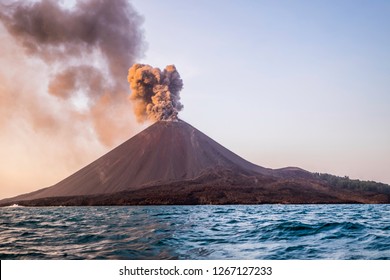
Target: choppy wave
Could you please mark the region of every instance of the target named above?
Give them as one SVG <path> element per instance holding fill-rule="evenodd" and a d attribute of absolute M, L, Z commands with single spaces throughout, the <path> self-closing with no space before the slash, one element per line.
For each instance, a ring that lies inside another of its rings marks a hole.
<path fill-rule="evenodd" d="M 94 207 L 0 208 L 0 259 L 390 259 L 390 205 L 254 205 L 246 206 L 164 206 Z"/>

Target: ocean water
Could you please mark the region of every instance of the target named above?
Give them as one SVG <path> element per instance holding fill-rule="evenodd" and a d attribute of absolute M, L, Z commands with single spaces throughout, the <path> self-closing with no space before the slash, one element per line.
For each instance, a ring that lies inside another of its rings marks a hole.
<path fill-rule="evenodd" d="M 50 207 L 40 208 L 18 207 L 0 208 L 0 259 L 390 259 L 390 205 L 230 205 L 226 206 L 137 206 L 115 207 Z"/>

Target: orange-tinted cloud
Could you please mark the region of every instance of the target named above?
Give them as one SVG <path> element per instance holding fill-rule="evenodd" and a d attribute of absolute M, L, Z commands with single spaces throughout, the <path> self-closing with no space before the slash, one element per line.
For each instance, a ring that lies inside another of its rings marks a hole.
<path fill-rule="evenodd" d="M 159 120 L 172 120 L 177 119 L 178 112 L 184 107 L 180 102 L 180 92 L 183 87 L 183 82 L 179 74 L 174 65 L 169 65 L 162 71 L 158 68 L 154 68 L 149 65 L 141 64 L 135 64 L 129 69 L 128 80 L 130 84 L 131 92 L 130 98 L 134 104 L 134 112 L 136 115 L 138 121 L 142 122 L 146 120 L 158 121 Z"/>

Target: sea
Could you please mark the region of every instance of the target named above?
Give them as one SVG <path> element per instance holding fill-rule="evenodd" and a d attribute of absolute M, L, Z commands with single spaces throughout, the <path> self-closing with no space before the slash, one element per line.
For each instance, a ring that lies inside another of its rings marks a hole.
<path fill-rule="evenodd" d="M 295 259 L 303 260 L 316 259 L 349 260 L 354 259 L 369 260 L 390 259 L 390 205 L 241 205 L 159 206 L 82 207 L 0 207 L 0 259 L 61 259 L 112 259 L 116 260 L 149 259 L 170 259 L 211 260 L 270 259 L 274 260 Z"/>

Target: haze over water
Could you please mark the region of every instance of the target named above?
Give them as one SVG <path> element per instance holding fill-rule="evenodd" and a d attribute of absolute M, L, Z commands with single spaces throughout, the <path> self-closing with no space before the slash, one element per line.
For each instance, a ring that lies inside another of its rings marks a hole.
<path fill-rule="evenodd" d="M 0 208 L 0 259 L 390 259 L 390 205 L 244 205 L 208 206 L 148 206 L 102 207 L 55 207 L 37 208 L 17 207 Z"/>

